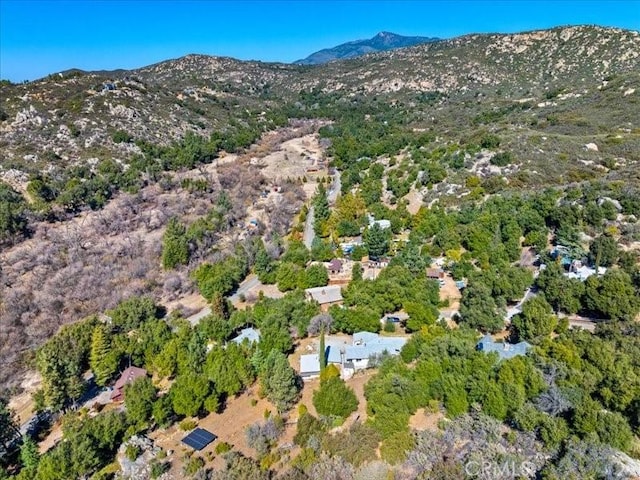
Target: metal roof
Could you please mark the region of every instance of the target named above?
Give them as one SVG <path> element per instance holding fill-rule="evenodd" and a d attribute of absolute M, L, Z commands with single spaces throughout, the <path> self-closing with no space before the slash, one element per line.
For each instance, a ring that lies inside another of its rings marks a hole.
<path fill-rule="evenodd" d="M 513 358 L 517 356 L 525 355 L 531 346 L 528 342 L 524 341 L 514 344 L 495 342 L 491 336 L 492 335 L 486 334 L 477 345 L 478 350 L 488 353 L 493 352 L 497 353 L 501 360 Z"/>
<path fill-rule="evenodd" d="M 333 345 L 329 345 L 327 348 L 328 352 L 327 357 L 327 362 L 330 363 L 341 363 L 341 358 L 340 347 Z"/>
<path fill-rule="evenodd" d="M 309 288 L 304 291 L 314 300 L 315 300 L 320 304 L 332 303 L 342 301 L 341 287 L 338 285 L 331 286 L 326 286 Z"/>
<path fill-rule="evenodd" d="M 300 375 L 318 373 L 320 372 L 320 363 L 318 354 L 309 354 L 305 355 L 301 355 L 300 360 Z"/>
<path fill-rule="evenodd" d="M 246 338 L 249 343 L 254 343 L 259 342 L 260 338 L 260 331 L 256 329 L 252 328 L 243 328 L 237 336 L 230 340 L 238 344 L 242 343 Z"/>
<path fill-rule="evenodd" d="M 357 332 L 353 334 L 353 344 L 355 345 L 360 343 L 364 343 L 376 341 L 379 337 L 379 335 L 375 333 L 364 331 L 360 331 L 362 332 Z"/>
<path fill-rule="evenodd" d="M 345 360 L 366 359 L 373 355 L 379 355 L 385 352 L 391 355 L 398 355 L 408 340 L 408 337 L 384 337 L 371 332 L 358 332 L 353 335 L 353 346 L 346 347 L 345 352 Z"/>

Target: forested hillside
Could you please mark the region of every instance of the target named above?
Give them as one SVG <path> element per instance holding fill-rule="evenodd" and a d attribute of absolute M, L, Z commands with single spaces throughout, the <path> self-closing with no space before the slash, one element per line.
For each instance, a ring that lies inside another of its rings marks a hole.
<path fill-rule="evenodd" d="M 193 55 L 136 70 L 111 74 L 70 71 L 23 85 L 0 85 L 0 342 L 2 394 L 0 401 L 0 478 L 37 479 L 103 478 L 410 479 L 437 478 L 634 478 L 640 471 L 640 33 L 593 27 L 568 27 L 513 35 L 474 35 L 318 66 L 281 65 Z M 194 427 L 209 428 L 219 438 L 199 452 L 179 442 Z M 123 371 L 132 366 L 145 370 L 114 399 Z M 36 427 L 22 411 L 40 413 Z"/>

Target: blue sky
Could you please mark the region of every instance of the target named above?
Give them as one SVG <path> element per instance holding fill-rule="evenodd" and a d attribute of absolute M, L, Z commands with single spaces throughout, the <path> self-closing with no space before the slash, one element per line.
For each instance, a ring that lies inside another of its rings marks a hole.
<path fill-rule="evenodd" d="M 158 1 L 142 0 L 134 1 L 104 0 L 84 1 L 0 0 L 0 77 L 14 81 L 30 80 L 74 67 L 88 70 L 134 68 L 191 53 L 231 56 L 239 59 L 288 62 L 305 57 L 312 52 L 348 41 L 370 37 L 383 30 L 406 35 L 436 36 L 446 38 L 468 33 L 513 32 L 573 24 L 594 24 L 640 30 L 640 1 L 528 1 L 522 0 L 489 2 L 478 0 L 456 1 L 254 1 Z"/>

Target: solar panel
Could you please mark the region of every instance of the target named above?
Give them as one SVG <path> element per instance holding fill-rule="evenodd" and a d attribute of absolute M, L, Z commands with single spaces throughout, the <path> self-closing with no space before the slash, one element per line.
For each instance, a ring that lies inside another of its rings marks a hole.
<path fill-rule="evenodd" d="M 210 432 L 201 428 L 197 428 L 182 439 L 182 442 L 191 447 L 199 451 L 206 447 L 210 443 L 214 441 L 218 437 Z"/>

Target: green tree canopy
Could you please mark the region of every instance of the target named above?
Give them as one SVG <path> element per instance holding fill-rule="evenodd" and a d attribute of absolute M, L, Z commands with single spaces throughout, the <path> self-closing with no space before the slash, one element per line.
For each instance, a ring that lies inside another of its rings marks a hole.
<path fill-rule="evenodd" d="M 618 245 L 614 238 L 608 235 L 601 235 L 592 241 L 589 248 L 589 259 L 593 264 L 598 266 L 609 267 L 617 261 L 619 254 Z"/>
<path fill-rule="evenodd" d="M 162 265 L 165 270 L 173 269 L 179 265 L 184 265 L 188 263 L 190 254 L 189 249 L 189 245 L 185 226 L 181 224 L 177 218 L 174 217 L 169 220 L 163 237 L 162 256 Z"/>
<path fill-rule="evenodd" d="M 613 320 L 633 320 L 640 309 L 640 297 L 635 289 L 630 277 L 626 272 L 617 268 L 612 268 L 607 271 L 603 277 L 599 278 L 595 275 L 590 276 L 585 282 L 585 289 L 584 304 L 587 309 L 597 314 Z"/>
<path fill-rule="evenodd" d="M 461 301 L 460 311 L 460 315 L 463 322 L 470 327 L 485 332 L 496 332 L 501 330 L 504 326 L 504 321 L 497 313 L 497 307 L 489 287 L 482 283 L 472 283 L 464 289 Z"/>
<path fill-rule="evenodd" d="M 208 379 L 203 374 L 191 374 L 179 375 L 170 390 L 174 412 L 179 415 L 192 416 L 198 415 L 204 408 L 205 401 L 212 393 L 212 387 Z"/>
<path fill-rule="evenodd" d="M 389 250 L 391 235 L 391 229 L 382 229 L 377 223 L 366 229 L 364 239 L 369 255 L 373 259 L 378 259 L 384 256 Z"/>
<path fill-rule="evenodd" d="M 99 324 L 94 329 L 92 335 L 89 364 L 93 373 L 96 384 L 100 386 L 106 385 L 116 372 L 118 367 L 118 353 L 111 348 L 111 335 L 107 325 Z"/>
<path fill-rule="evenodd" d="M 313 404 L 319 414 L 326 416 L 336 416 L 345 418 L 355 411 L 358 406 L 358 402 L 354 392 L 346 384 L 340 377 L 331 377 L 321 383 L 320 389 L 316 390 L 313 395 Z"/>
<path fill-rule="evenodd" d="M 512 322 L 513 329 L 518 339 L 530 341 L 537 341 L 551 334 L 557 325 L 558 321 L 550 305 L 541 294 L 529 299 L 523 304 L 521 313 L 513 317 Z"/>
<path fill-rule="evenodd" d="M 261 369 L 260 376 L 261 386 L 268 399 L 274 403 L 280 412 L 288 411 L 298 400 L 300 389 L 300 382 L 298 377 L 284 354 L 276 350 L 272 350 L 268 355 Z"/>
<path fill-rule="evenodd" d="M 143 428 L 151 418 L 152 414 L 153 405 L 157 398 L 157 390 L 149 377 L 142 377 L 125 386 L 125 403 L 127 419 L 133 424 Z"/>

